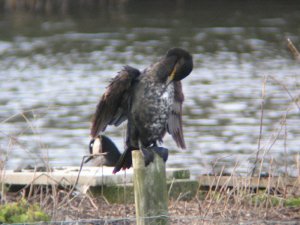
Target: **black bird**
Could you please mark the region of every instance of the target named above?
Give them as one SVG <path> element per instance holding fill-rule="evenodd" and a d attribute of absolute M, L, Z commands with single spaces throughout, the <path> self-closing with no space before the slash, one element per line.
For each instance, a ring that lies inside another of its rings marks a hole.
<path fill-rule="evenodd" d="M 102 157 L 98 157 L 100 158 L 100 160 L 96 160 L 96 164 L 108 166 L 115 166 L 120 158 L 121 154 L 118 149 L 115 145 L 111 140 L 111 139 L 104 135 L 99 135 L 94 139 L 92 139 L 89 148 L 90 154 L 93 155 L 104 153 L 105 153 Z M 85 163 L 89 162 L 89 161 L 95 157 L 91 156 L 85 160 Z"/>
<path fill-rule="evenodd" d="M 171 48 L 164 57 L 141 72 L 139 70 L 129 66 L 124 67 L 115 78 L 113 78 L 99 102 L 92 122 L 91 133 L 92 141 L 96 138 L 99 133 L 105 131 L 107 125 L 113 125 L 118 126 L 127 119 L 128 121 L 127 126 L 126 143 L 125 150 L 114 168 L 113 173 L 118 172 L 121 168 L 126 169 L 132 166 L 131 155 L 131 150 L 141 149 L 144 156 L 145 164 L 146 165 L 153 161 L 154 155 L 153 151 L 157 153 L 166 161 L 168 156 L 168 149 L 156 146 L 161 142 L 166 132 L 170 133 L 175 141 L 178 147 L 185 149 L 185 145 L 182 128 L 182 105 L 184 97 L 180 80 L 189 75 L 193 68 L 193 62 L 192 57 L 187 51 L 180 48 Z"/>

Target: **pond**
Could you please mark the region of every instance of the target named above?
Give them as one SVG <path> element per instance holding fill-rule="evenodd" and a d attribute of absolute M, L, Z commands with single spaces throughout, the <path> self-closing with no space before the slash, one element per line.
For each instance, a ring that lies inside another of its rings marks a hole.
<path fill-rule="evenodd" d="M 292 57 L 286 46 L 287 36 L 300 48 L 300 5 L 293 1 L 233 1 L 227 2 L 219 1 L 124 1 L 120 3 L 102 1 L 98 4 L 84 5 L 75 4 L 65 7 L 63 11 L 58 9 L 34 11 L 24 7 L 17 8 L 1 7 L 0 22 L 0 106 L 0 148 L 2 160 L 7 158 L 6 167 L 11 168 L 23 167 L 29 164 L 39 165 L 47 162 L 52 166 L 79 165 L 83 155 L 88 153 L 89 132 L 90 122 L 97 103 L 109 82 L 124 65 L 131 65 L 141 70 L 159 59 L 171 47 L 181 47 L 190 51 L 194 58 L 194 71 L 183 82 L 185 98 L 183 109 L 184 132 L 187 145 L 187 150 L 179 150 L 168 134 L 164 140 L 164 144 L 170 151 L 168 167 L 189 167 L 194 174 L 204 174 L 222 170 L 243 173 L 250 172 L 259 145 L 260 157 L 264 158 L 264 172 L 270 172 L 270 164 L 273 171 L 297 175 L 297 163 L 300 145 L 300 111 L 292 101 L 289 92 L 295 99 L 299 94 L 300 77 L 299 64 Z M 106 133 L 123 151 L 125 124 L 121 128 L 109 127 Z"/>

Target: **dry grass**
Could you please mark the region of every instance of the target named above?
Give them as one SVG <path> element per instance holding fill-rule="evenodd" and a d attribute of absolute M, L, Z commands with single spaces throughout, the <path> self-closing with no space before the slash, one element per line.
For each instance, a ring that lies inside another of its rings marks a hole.
<path fill-rule="evenodd" d="M 263 190 L 259 190 L 251 186 L 251 177 L 245 178 L 243 182 L 235 176 L 228 177 L 226 182 L 220 183 L 221 176 L 216 176 L 210 187 L 204 192 L 200 186 L 196 196 L 190 201 L 171 200 L 169 203 L 169 214 L 172 224 L 189 224 L 244 223 L 251 223 L 270 220 L 277 221 L 276 224 L 282 222 L 300 220 L 300 204 L 294 206 L 288 203 L 287 199 L 293 199 L 292 196 L 299 196 L 299 183 L 284 190 L 279 186 L 274 188 L 274 185 L 270 183 L 269 188 Z M 56 185 L 51 187 L 35 187 L 31 186 L 16 193 L 6 192 L 6 202 L 16 201 L 26 195 L 28 202 L 37 203 L 52 217 L 52 221 L 97 220 L 101 219 L 106 220 L 114 220 L 122 218 L 122 220 L 131 221 L 130 224 L 134 224 L 135 211 L 134 204 L 109 204 L 103 196 L 93 197 L 88 194 L 84 194 L 77 191 L 64 189 Z"/>

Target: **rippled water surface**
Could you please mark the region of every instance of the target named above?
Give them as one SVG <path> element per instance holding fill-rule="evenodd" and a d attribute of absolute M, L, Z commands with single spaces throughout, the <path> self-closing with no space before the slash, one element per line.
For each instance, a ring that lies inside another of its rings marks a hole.
<path fill-rule="evenodd" d="M 185 136 L 188 148 L 184 150 L 177 149 L 171 138 L 167 136 L 164 143 L 170 150 L 168 166 L 190 167 L 195 175 L 221 170 L 224 165 L 226 171 L 248 172 L 257 152 L 260 130 L 262 88 L 265 83 L 264 110 L 261 143 L 261 157 L 265 152 L 266 172 L 270 162 L 277 167 L 279 172 L 286 170 L 286 164 L 289 173 L 295 174 L 295 163 L 300 147 L 300 113 L 285 89 L 295 98 L 298 97 L 300 80 L 299 63 L 293 60 L 286 46 L 285 38 L 289 37 L 300 49 L 300 5 L 289 1 L 278 1 L 271 3 L 256 1 L 250 3 L 232 2 L 228 5 L 218 1 L 176 1 L 178 3 L 153 1 L 149 3 L 128 1 L 120 5 L 109 5 L 70 10 L 64 13 L 36 13 L 21 9 L 13 11 L 2 9 L 0 16 L 0 147 L 2 160 L 8 155 L 6 164 L 8 168 L 14 168 L 32 163 L 41 164 L 44 158 L 48 160 L 52 166 L 79 165 L 83 155 L 87 154 L 88 150 L 90 120 L 99 99 L 111 79 L 126 64 L 142 69 L 159 59 L 171 47 L 177 46 L 185 48 L 193 54 L 195 67 L 192 74 L 183 81 L 185 97 L 183 116 Z M 123 149 L 125 125 L 120 128 L 110 127 L 106 132 L 117 144 L 119 148 Z M 287 120 L 281 120 L 284 115 Z"/>

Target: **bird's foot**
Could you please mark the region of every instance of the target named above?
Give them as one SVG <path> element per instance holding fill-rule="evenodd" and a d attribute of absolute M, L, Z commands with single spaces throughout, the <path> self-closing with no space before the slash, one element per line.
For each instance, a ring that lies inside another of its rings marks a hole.
<path fill-rule="evenodd" d="M 158 154 L 164 161 L 165 162 L 167 161 L 168 157 L 168 149 L 166 148 L 156 146 L 152 146 L 150 147 L 146 147 L 148 148 L 143 147 L 141 148 L 143 156 L 144 156 L 145 166 L 148 166 L 152 161 L 153 163 L 154 157 L 154 153 Z"/>
<path fill-rule="evenodd" d="M 164 161 L 165 162 L 167 161 L 168 157 L 168 149 L 166 148 L 155 146 L 151 147 L 151 149 L 161 157 Z"/>
<path fill-rule="evenodd" d="M 154 158 L 154 154 L 151 148 L 147 147 L 149 148 L 145 148 L 143 147 L 141 148 L 142 152 L 143 156 L 144 156 L 145 166 L 148 166 L 152 161 L 153 163 Z"/>

